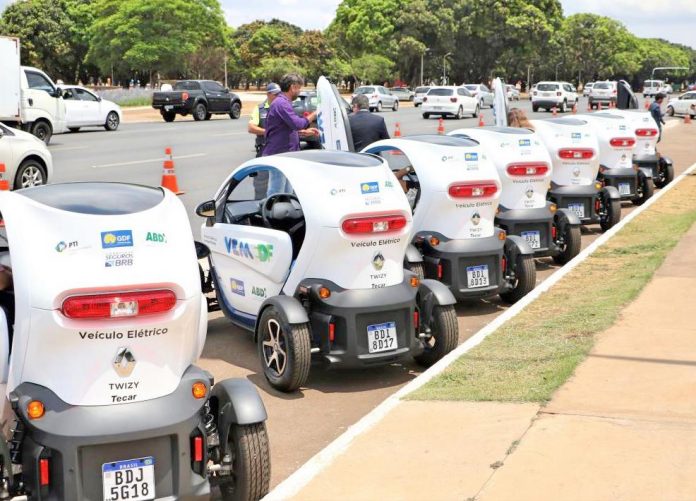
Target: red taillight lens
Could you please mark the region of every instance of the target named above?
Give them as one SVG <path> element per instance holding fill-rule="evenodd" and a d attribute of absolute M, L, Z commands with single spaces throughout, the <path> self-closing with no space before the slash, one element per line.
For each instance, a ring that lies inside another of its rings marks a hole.
<path fill-rule="evenodd" d="M 635 139 L 631 138 L 612 138 L 610 141 L 610 145 L 617 148 L 632 147 L 635 145 Z"/>
<path fill-rule="evenodd" d="M 329 333 L 329 340 L 332 344 L 334 342 L 335 338 L 335 322 L 331 321 L 329 324 L 328 335 Z"/>
<path fill-rule="evenodd" d="M 544 163 L 530 162 L 528 163 L 519 163 L 511 164 L 507 166 L 507 173 L 512 176 L 536 176 L 545 175 L 549 170 L 549 166 Z"/>
<path fill-rule="evenodd" d="M 171 310 L 176 303 L 176 294 L 170 290 L 154 290 L 150 291 L 129 292 L 71 296 L 64 300 L 62 307 L 62 312 L 66 317 L 76 319 L 87 319 L 133 317 L 165 312 Z"/>
<path fill-rule="evenodd" d="M 552 238 L 555 239 L 557 234 L 557 230 L 556 226 L 552 226 Z"/>
<path fill-rule="evenodd" d="M 50 481 L 49 470 L 49 459 L 42 458 L 39 461 L 40 486 L 48 486 Z"/>
<path fill-rule="evenodd" d="M 387 233 L 399 231 L 405 227 L 407 223 L 406 217 L 402 215 L 385 215 L 381 216 L 372 216 L 351 218 L 343 221 L 342 226 L 343 231 L 348 234 L 360 234 Z"/>
<path fill-rule="evenodd" d="M 657 136 L 659 130 L 655 129 L 637 129 L 635 133 L 636 133 L 637 136 L 642 137 L 652 137 Z"/>
<path fill-rule="evenodd" d="M 563 149 L 559 150 L 558 154 L 561 159 L 578 160 L 588 160 L 594 157 L 594 150 L 586 148 L 573 148 L 569 149 Z"/>
<path fill-rule="evenodd" d="M 438 279 L 442 279 L 443 275 L 443 269 L 442 264 L 438 263 L 437 268 L 437 277 Z"/>
<path fill-rule="evenodd" d="M 505 272 L 506 271 L 507 261 L 504 255 L 501 259 L 501 267 L 503 272 Z"/>
<path fill-rule="evenodd" d="M 189 94 L 187 92 L 183 92 L 182 95 L 182 99 L 185 101 L 189 99 Z"/>
<path fill-rule="evenodd" d="M 454 198 L 487 198 L 493 196 L 498 190 L 496 183 L 492 181 L 482 181 L 484 182 L 457 183 L 450 186 L 448 190 L 449 195 Z"/>
<path fill-rule="evenodd" d="M 416 311 L 414 311 L 413 316 L 414 326 L 416 330 L 419 328 L 419 313 L 416 309 Z"/>
<path fill-rule="evenodd" d="M 193 439 L 192 450 L 193 448 L 193 460 L 196 462 L 203 462 L 203 438 L 200 436 L 195 436 Z"/>
<path fill-rule="evenodd" d="M 423 103 L 424 102 L 427 102 L 427 96 L 426 96 L 422 98 Z"/>
<path fill-rule="evenodd" d="M 450 102 L 455 103 L 457 102 L 457 98 L 455 97 L 450 97 Z"/>

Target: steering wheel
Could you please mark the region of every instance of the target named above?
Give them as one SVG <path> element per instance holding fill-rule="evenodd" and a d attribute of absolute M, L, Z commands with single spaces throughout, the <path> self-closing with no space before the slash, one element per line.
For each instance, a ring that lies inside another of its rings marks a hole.
<path fill-rule="evenodd" d="M 302 216 L 302 208 L 296 195 L 288 193 L 277 193 L 268 197 L 262 202 L 261 213 L 264 226 L 270 228 L 274 228 L 274 222 L 286 219 L 296 219 L 291 216 Z M 294 225 L 293 228 L 289 229 L 289 233 L 293 233 Z"/>

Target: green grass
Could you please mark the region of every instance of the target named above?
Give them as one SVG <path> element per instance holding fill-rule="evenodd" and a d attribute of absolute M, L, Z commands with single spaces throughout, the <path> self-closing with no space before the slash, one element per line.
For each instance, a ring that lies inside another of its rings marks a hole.
<path fill-rule="evenodd" d="M 546 402 L 571 375 L 593 346 L 595 334 L 607 329 L 615 322 L 623 307 L 636 297 L 683 235 L 696 221 L 696 177 L 690 176 L 649 209 L 636 218 L 607 243 L 523 311 L 492 334 L 479 345 L 453 363 L 446 371 L 406 398 L 412 400 L 452 400 L 530 402 Z M 659 314 L 657 309 L 646 314 Z"/>
<path fill-rule="evenodd" d="M 152 103 L 152 98 L 147 96 L 142 96 L 144 97 L 140 97 L 126 98 L 116 103 L 122 107 L 150 106 Z"/>

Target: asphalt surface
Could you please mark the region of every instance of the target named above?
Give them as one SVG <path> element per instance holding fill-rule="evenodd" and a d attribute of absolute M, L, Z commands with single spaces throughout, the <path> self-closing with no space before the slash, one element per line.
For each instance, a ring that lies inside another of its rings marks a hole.
<path fill-rule="evenodd" d="M 85 129 L 81 132 L 54 136 L 50 149 L 54 156 L 54 182 L 95 180 L 100 181 L 122 181 L 159 186 L 165 147 L 172 147 L 179 187 L 186 193 L 180 197 L 188 211 L 194 235 L 198 238 L 201 221 L 193 212 L 199 203 L 211 198 L 220 184 L 234 168 L 254 156 L 253 139 L 246 131 L 247 117 L 237 120 L 221 118 L 205 122 L 177 118 L 176 122 L 124 123 L 117 132 Z M 200 365 L 211 371 L 217 380 L 229 377 L 246 377 L 258 387 L 269 412 L 268 426 L 273 463 L 272 486 L 277 484 L 390 394 L 419 374 L 423 370 L 412 362 L 362 371 L 330 371 L 313 366 L 306 389 L 291 395 L 275 392 L 265 382 L 252 338 L 217 313 L 210 316 L 208 339 Z M 491 300 L 458 305 L 461 343 L 507 308 L 499 300 Z M 397 112 L 383 111 L 389 131 L 393 132 L 397 121 L 403 134 L 436 133 L 438 122 L 437 118 L 423 119 L 419 109 L 404 106 Z M 541 282 L 558 268 L 551 259 L 537 259 L 537 277 Z M 478 119 L 445 119 L 445 131 L 478 126 Z M 589 245 L 600 233 L 598 225 L 583 229 L 583 247 Z M 525 109 L 530 118 L 551 117 L 550 113 L 532 113 L 529 100 L 512 104 Z M 492 109 L 484 109 L 483 113 L 485 124 L 493 125 Z M 582 98 L 578 110 L 586 111 L 587 102 Z M 624 216 L 634 207 L 624 204 Z"/>

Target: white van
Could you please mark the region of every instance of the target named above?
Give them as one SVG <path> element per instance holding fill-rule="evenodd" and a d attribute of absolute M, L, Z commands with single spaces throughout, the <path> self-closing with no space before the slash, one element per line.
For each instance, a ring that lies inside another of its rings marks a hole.
<path fill-rule="evenodd" d="M 53 133 L 66 132 L 65 104 L 62 98 L 61 91 L 44 72 L 36 68 L 20 66 L 20 43 L 18 38 L 10 37 L 0 37 L 0 59 L 3 63 L 3 68 L 0 72 L 0 121 L 12 126 L 20 128 L 33 134 L 48 144 Z"/>
<path fill-rule="evenodd" d="M 654 96 L 659 93 L 668 94 L 666 85 L 664 81 L 660 80 L 645 80 L 643 87 L 643 93 L 644 97 L 650 97 Z"/>

